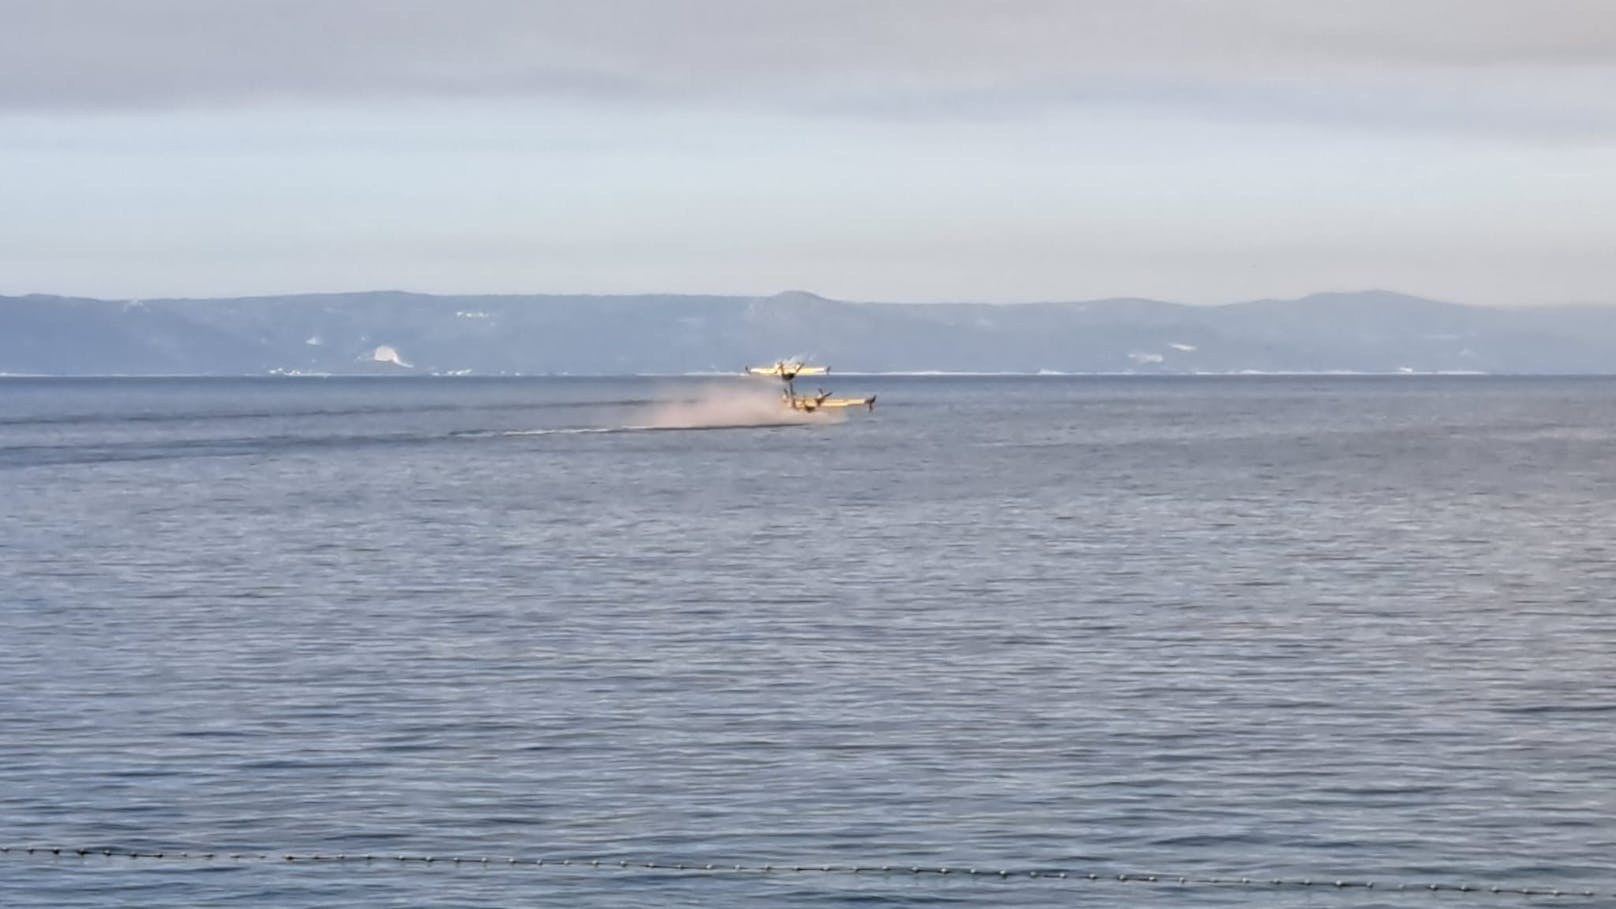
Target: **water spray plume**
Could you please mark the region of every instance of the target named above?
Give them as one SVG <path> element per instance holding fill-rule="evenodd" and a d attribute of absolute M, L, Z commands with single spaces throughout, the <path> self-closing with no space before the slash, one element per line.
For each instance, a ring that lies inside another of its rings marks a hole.
<path fill-rule="evenodd" d="M 636 423 L 641 427 L 666 429 L 765 426 L 810 423 L 839 422 L 844 415 L 833 412 L 804 413 L 784 406 L 778 394 L 768 389 L 713 385 L 699 390 L 695 397 L 670 398 L 652 405 Z"/>

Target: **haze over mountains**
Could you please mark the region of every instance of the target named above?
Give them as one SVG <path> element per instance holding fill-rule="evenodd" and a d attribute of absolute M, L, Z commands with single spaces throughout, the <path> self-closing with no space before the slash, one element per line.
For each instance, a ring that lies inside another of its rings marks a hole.
<path fill-rule="evenodd" d="M 1485 309 L 1375 290 L 1202 307 L 1139 299 L 1033 304 L 921 304 L 844 302 L 796 291 L 763 298 L 724 296 L 440 296 L 386 291 L 219 299 L 101 300 L 47 296 L 0 297 L 0 373 L 46 375 L 477 374 L 599 374 L 733 372 L 752 362 L 803 354 L 847 372 L 903 371 L 1128 373 L 1355 372 L 1616 373 L 1616 304 Z"/>

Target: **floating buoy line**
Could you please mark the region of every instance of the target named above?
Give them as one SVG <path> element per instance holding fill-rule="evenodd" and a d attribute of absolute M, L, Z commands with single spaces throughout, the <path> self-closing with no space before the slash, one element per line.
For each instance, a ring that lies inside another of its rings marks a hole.
<path fill-rule="evenodd" d="M 314 853 L 251 851 L 150 851 L 107 848 L 74 848 L 54 846 L 0 846 L 0 857 L 19 859 L 135 860 L 197 865 L 294 864 L 353 864 L 375 866 L 420 866 L 638 872 L 691 876 L 716 875 L 794 875 L 817 874 L 869 876 L 945 877 L 1007 882 L 1152 884 L 1167 887 L 1210 887 L 1279 890 L 1361 890 L 1383 895 L 1390 893 L 1446 893 L 1616 900 L 1616 888 L 1517 886 L 1439 882 L 1417 883 L 1317 877 L 1214 876 L 1158 873 L 1101 872 L 1058 868 L 899 864 L 682 862 L 564 857 L 560 858 L 389 853 Z"/>

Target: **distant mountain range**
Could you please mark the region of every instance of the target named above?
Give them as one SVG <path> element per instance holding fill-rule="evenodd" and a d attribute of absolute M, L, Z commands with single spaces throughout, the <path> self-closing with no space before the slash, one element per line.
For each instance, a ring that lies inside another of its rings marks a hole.
<path fill-rule="evenodd" d="M 0 298 L 0 373 L 58 375 L 458 374 L 497 375 L 735 372 L 745 364 L 801 354 L 848 372 L 914 371 L 1127 373 L 1354 372 L 1616 373 L 1616 305 L 1491 308 L 1440 302 L 1383 291 L 1319 294 L 1297 299 L 1196 306 L 1140 299 L 1024 304 L 914 304 L 835 301 L 797 290 L 763 298 L 712 296 L 440 296 L 384 291 L 218 299 L 103 300 L 36 295 Z"/>

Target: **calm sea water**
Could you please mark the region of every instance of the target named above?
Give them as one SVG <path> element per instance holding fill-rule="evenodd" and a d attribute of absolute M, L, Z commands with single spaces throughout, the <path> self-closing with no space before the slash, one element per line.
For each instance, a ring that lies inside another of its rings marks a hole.
<path fill-rule="evenodd" d="M 994 379 L 833 377 L 838 392 L 880 392 L 881 407 L 835 424 L 637 429 L 753 420 L 697 382 L 669 380 L 0 380 L 0 846 L 746 863 L 1034 868 L 1383 882 L 1374 892 L 843 873 L 681 874 L 659 870 L 0 856 L 0 903 L 8 906 L 757 905 L 1522 905 L 1529 897 L 1387 892 L 1394 882 L 1616 888 L 1616 380 L 1483 378 Z"/>

